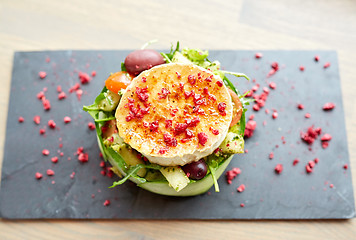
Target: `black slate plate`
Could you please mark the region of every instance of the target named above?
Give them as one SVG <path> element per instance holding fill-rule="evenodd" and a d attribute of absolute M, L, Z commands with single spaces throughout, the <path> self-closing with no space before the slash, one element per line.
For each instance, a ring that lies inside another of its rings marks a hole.
<path fill-rule="evenodd" d="M 244 79 L 230 78 L 242 93 L 259 83 L 258 95 L 272 80 L 277 86 L 275 90 L 271 89 L 265 106 L 258 113 L 249 108 L 247 117 L 254 113 L 257 126 L 254 136 L 246 140 L 247 154 L 235 156 L 228 168 L 238 167 L 243 171 L 229 186 L 223 176 L 219 181 L 221 193 L 215 193 L 213 187 L 208 193 L 195 197 L 179 198 L 156 195 L 141 189 L 129 182 L 113 189 L 106 188 L 116 179 L 101 175 L 100 158 L 94 131 L 88 130 L 87 123 L 92 121 L 89 115 L 82 111 L 82 106 L 92 103 L 95 97 L 99 93 L 108 74 L 120 70 L 120 65 L 129 51 L 46 51 L 42 52 L 15 52 L 2 174 L 0 211 L 3 218 L 16 219 L 59 218 L 158 219 L 290 219 L 353 218 L 355 212 L 350 168 L 346 170 L 342 167 L 349 162 L 337 58 L 334 51 L 263 51 L 262 59 L 254 59 L 255 51 L 210 51 L 210 59 L 219 60 L 226 70 L 244 72 L 255 80 L 248 82 Z M 329 133 L 333 137 L 328 148 L 322 149 L 320 136 L 311 148 L 300 140 L 300 132 L 313 125 L 322 128 L 323 133 Z M 80 86 L 84 93 L 79 102 L 75 93 L 68 93 L 69 88 L 79 81 L 77 72 L 82 71 L 90 74 L 94 69 L 97 74 L 89 84 Z M 50 111 L 44 111 L 41 102 L 35 97 L 45 86 L 48 90 L 45 94 L 52 106 Z M 81 145 L 89 155 L 89 163 L 80 163 L 74 154 Z M 315 158 L 321 159 L 310 175 L 305 172 L 305 165 Z M 39 135 L 39 129 L 45 127 L 51 118 L 58 124 L 55 130 L 46 127 L 46 135 Z M 68 97 L 63 100 L 57 100 L 57 85 L 61 85 Z M 272 77 L 266 77 L 274 61 L 279 63 L 280 68 Z M 322 111 L 322 105 L 327 102 L 333 102 L 337 106 L 331 111 Z M 283 164 L 285 170 L 279 175 L 274 172 L 276 164 Z M 35 115 L 41 115 L 41 122 L 38 126 L 32 120 Z M 246 190 L 239 194 L 235 188 L 245 183 Z M 66 116 L 73 118 L 71 123 L 65 125 L 62 119 Z M 38 71 L 48 72 L 44 80 L 38 77 Z M 47 169 L 55 170 L 55 175 L 50 177 L 45 174 Z M 35 180 L 35 172 L 44 173 L 41 180 Z M 271 114 L 274 109 L 279 114 L 277 119 L 272 119 Z M 42 149 L 50 150 L 49 156 L 42 156 Z M 305 110 L 297 110 L 297 103 L 304 104 Z M 58 163 L 53 164 L 50 159 L 55 156 L 59 157 Z M 291 165 L 295 157 L 301 161 L 295 166 Z M 320 56 L 320 62 L 313 61 L 315 54 Z M 103 206 L 104 200 L 110 200 L 110 206 Z M 26 120 L 22 123 L 17 122 L 20 115 Z M 328 69 L 322 66 L 327 62 L 332 63 Z M 271 152 L 275 153 L 273 159 L 268 159 Z M 303 116 L 307 113 L 311 114 L 309 120 Z M 304 71 L 299 70 L 300 65 L 306 66 Z M 242 202 L 246 207 L 239 207 Z"/>

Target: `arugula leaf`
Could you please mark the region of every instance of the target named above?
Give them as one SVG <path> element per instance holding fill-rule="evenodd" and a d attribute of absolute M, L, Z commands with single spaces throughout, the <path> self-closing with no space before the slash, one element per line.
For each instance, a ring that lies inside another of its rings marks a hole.
<path fill-rule="evenodd" d="M 105 122 L 116 119 L 114 116 L 112 116 L 110 117 L 98 119 L 95 119 L 95 122 Z"/>
<path fill-rule="evenodd" d="M 159 54 L 161 54 L 164 59 L 165 59 L 166 63 L 171 63 L 172 62 L 171 59 L 167 56 L 168 55 L 162 52 Z"/>
<path fill-rule="evenodd" d="M 219 187 L 215 173 L 215 168 L 214 168 L 210 165 L 208 165 L 210 171 L 211 177 L 212 175 L 215 191 L 215 192 L 219 192 L 219 190 L 220 192 Z"/>
<path fill-rule="evenodd" d="M 121 71 L 125 71 L 126 73 L 127 70 L 123 61 L 121 64 Z"/>
<path fill-rule="evenodd" d="M 162 52 L 160 53 L 169 63 L 172 62 L 173 54 L 174 56 L 175 52 L 179 51 L 179 41 L 177 41 L 176 46 L 176 47 L 173 51 L 173 44 L 171 45 L 171 49 L 169 53 L 162 53 Z"/>
<path fill-rule="evenodd" d="M 229 74 L 237 77 L 243 77 L 249 81 L 250 79 L 248 76 L 243 73 L 232 72 L 228 71 L 220 70 L 221 72 L 225 74 Z"/>

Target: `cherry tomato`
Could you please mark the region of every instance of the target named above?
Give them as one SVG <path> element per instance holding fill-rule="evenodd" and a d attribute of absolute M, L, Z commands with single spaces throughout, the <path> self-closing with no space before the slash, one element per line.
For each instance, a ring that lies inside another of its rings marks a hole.
<path fill-rule="evenodd" d="M 110 75 L 105 82 L 105 86 L 111 91 L 117 93 L 122 89 L 126 89 L 126 88 L 131 82 L 131 77 L 128 73 L 124 71 L 119 71 L 121 72 L 117 72 Z"/>
<path fill-rule="evenodd" d="M 238 96 L 234 91 L 229 88 L 228 87 L 228 91 L 232 99 L 233 103 L 233 116 L 232 120 L 230 124 L 230 127 L 238 123 L 242 115 L 242 104 Z"/>

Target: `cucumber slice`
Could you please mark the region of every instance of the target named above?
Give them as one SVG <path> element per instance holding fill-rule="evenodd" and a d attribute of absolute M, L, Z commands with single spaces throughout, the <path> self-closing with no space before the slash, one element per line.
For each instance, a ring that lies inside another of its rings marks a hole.
<path fill-rule="evenodd" d="M 137 180 L 138 179 L 132 178 L 128 178 L 133 182 L 137 184 L 140 187 L 148 191 L 158 194 L 170 196 L 179 196 L 183 197 L 188 196 L 193 196 L 205 193 L 213 186 L 214 182 L 211 174 L 209 174 L 202 179 L 198 181 L 190 181 L 183 189 L 178 192 L 173 188 L 169 184 L 167 181 L 148 182 L 142 183 Z M 219 178 L 222 174 L 233 158 L 233 154 L 221 164 L 215 173 L 216 178 Z M 113 158 L 108 151 L 105 151 L 105 148 L 99 148 L 106 153 L 107 159 L 113 167 L 117 168 L 124 177 L 126 174 L 118 165 L 116 161 Z"/>

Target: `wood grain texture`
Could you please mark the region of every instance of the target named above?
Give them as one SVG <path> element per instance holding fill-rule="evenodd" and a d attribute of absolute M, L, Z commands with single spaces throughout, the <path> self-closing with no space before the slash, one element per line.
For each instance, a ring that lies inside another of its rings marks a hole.
<path fill-rule="evenodd" d="M 253 0 L 201 1 L 145 1 L 141 0 L 133 1 L 58 0 L 52 1 L 30 0 L 1 0 L 0 5 L 0 111 L 4 114 L 0 114 L 0 156 L 3 156 L 3 151 L 10 86 L 13 52 L 19 50 L 99 49 L 133 49 L 152 39 L 160 39 L 155 48 L 165 48 L 178 39 L 182 45 L 207 49 L 312 49 L 337 50 L 338 54 L 351 164 L 351 170 L 355 173 L 356 169 L 356 106 L 354 98 L 356 69 L 354 65 L 356 61 L 356 2 L 351 0 L 327 1 L 316 0 L 312 1 Z M 356 219 L 346 221 L 120 221 L 4 221 L 0 221 L 0 239 L 173 239 L 286 239 L 356 239 Z M 356 185 L 356 174 L 352 184 Z"/>

